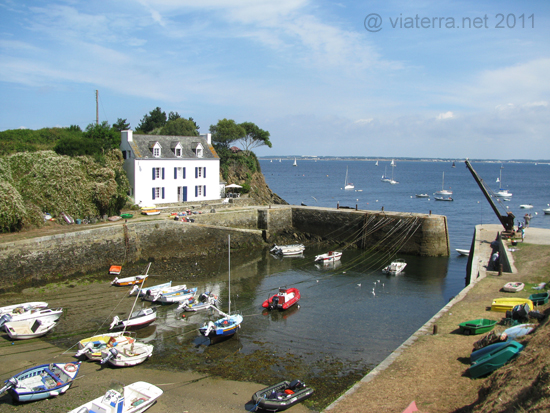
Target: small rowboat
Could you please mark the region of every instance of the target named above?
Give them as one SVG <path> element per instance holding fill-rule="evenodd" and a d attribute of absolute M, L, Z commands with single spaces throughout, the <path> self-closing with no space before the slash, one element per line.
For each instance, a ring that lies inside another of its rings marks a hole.
<path fill-rule="evenodd" d="M 32 367 L 17 374 L 5 381 L 5 386 L 0 390 L 0 394 L 7 390 L 17 402 L 26 402 L 45 399 L 65 393 L 70 387 L 79 371 L 80 363 L 52 363 Z"/>
<path fill-rule="evenodd" d="M 281 255 L 285 256 L 290 255 L 298 255 L 302 254 L 306 247 L 302 244 L 290 244 L 292 245 L 288 245 L 280 246 L 276 245 L 269 251 Z"/>
<path fill-rule="evenodd" d="M 20 314 L 31 309 L 44 308 L 48 307 L 48 302 L 27 302 L 19 304 L 2 307 L 0 307 L 0 315 L 8 314 L 12 315 L 13 314 Z"/>
<path fill-rule="evenodd" d="M 47 321 L 56 322 L 60 318 L 63 313 L 63 308 L 52 309 L 48 308 L 43 309 L 37 308 L 39 309 L 30 309 L 30 310 L 15 314 L 5 314 L 0 317 L 0 328 L 5 324 L 10 322 L 14 322 L 40 319 L 43 323 Z"/>
<path fill-rule="evenodd" d="M 218 297 L 212 293 L 208 292 L 204 292 L 196 300 L 195 297 L 191 297 L 188 299 L 181 302 L 177 308 L 177 310 L 182 310 L 186 312 L 196 312 L 218 306 Z"/>
<path fill-rule="evenodd" d="M 157 314 L 157 307 L 151 307 L 149 308 L 144 308 L 140 310 L 133 312 L 128 319 L 120 320 L 119 316 L 114 316 L 113 322 L 112 322 L 108 330 L 125 329 L 138 329 L 146 326 L 152 323 L 156 320 Z"/>
<path fill-rule="evenodd" d="M 109 364 L 116 367 L 125 367 L 134 366 L 142 363 L 150 357 L 151 357 L 154 347 L 154 345 L 137 342 L 134 343 L 110 348 L 102 351 L 102 358 L 100 364 L 108 363 Z"/>
<path fill-rule="evenodd" d="M 524 283 L 518 282 L 509 282 L 505 284 L 503 288 L 503 291 L 510 292 L 518 292 L 524 289 Z"/>
<path fill-rule="evenodd" d="M 548 291 L 543 293 L 538 293 L 530 295 L 529 298 L 535 305 L 543 305 L 548 303 L 549 299 L 549 295 Z"/>
<path fill-rule="evenodd" d="M 292 288 L 280 287 L 278 293 L 269 298 L 263 302 L 262 307 L 270 310 L 274 309 L 285 310 L 289 308 L 295 304 L 300 300 L 300 293 L 298 289 Z"/>
<path fill-rule="evenodd" d="M 113 265 L 109 268 L 109 274 L 116 275 L 120 275 L 122 267 L 121 266 Z"/>
<path fill-rule="evenodd" d="M 122 217 L 120 218 L 127 219 L 133 218 L 133 214 L 129 213 L 125 213 L 120 215 Z"/>
<path fill-rule="evenodd" d="M 258 391 L 252 396 L 252 401 L 262 409 L 269 411 L 280 411 L 285 410 L 306 399 L 312 395 L 314 391 L 312 388 L 306 387 L 305 383 L 298 380 L 290 381 L 284 381 Z"/>
<path fill-rule="evenodd" d="M 123 388 L 122 392 L 111 389 L 107 391 L 104 395 L 84 404 L 68 413 L 97 412 L 101 412 L 110 413 L 114 412 L 121 413 L 138 413 L 143 412 L 153 405 L 156 399 L 160 397 L 163 393 L 161 389 L 151 384 L 144 382 L 135 382 Z"/>
<path fill-rule="evenodd" d="M 459 324 L 460 332 L 465 335 L 471 335 L 482 334 L 488 332 L 493 329 L 497 322 L 493 320 L 487 319 L 477 319 L 468 321 Z"/>
<path fill-rule="evenodd" d="M 342 255 L 342 252 L 334 251 L 328 251 L 330 252 L 324 254 L 318 255 L 315 257 L 315 261 L 332 262 L 340 260 Z"/>
<path fill-rule="evenodd" d="M 460 255 L 465 256 L 469 256 L 470 252 L 470 250 L 462 249 L 456 249 L 456 250 Z"/>
<path fill-rule="evenodd" d="M 10 322 L 5 324 L 4 328 L 11 339 L 18 339 L 22 340 L 26 339 L 30 339 L 42 336 L 46 334 L 56 326 L 57 321 L 34 319 L 29 319 L 27 320 Z"/>
<path fill-rule="evenodd" d="M 121 331 L 116 333 L 109 333 L 93 336 L 82 340 L 78 342 L 78 351 L 74 354 L 77 358 L 84 354 L 89 360 L 98 361 L 102 359 L 101 353 L 103 350 L 121 345 L 122 346 L 134 343 L 135 339 L 127 335 L 124 335 Z"/>
<path fill-rule="evenodd" d="M 131 285 L 140 284 L 144 282 L 147 279 L 148 275 L 137 275 L 139 276 L 128 277 L 120 279 L 117 276 L 111 283 L 111 285 L 118 286 L 127 286 Z"/>
<path fill-rule="evenodd" d="M 506 342 L 504 345 L 493 348 L 488 353 L 477 359 L 475 363 L 471 365 L 468 371 L 472 378 L 477 378 L 486 375 L 499 368 L 518 355 L 524 346 L 515 341 L 511 340 Z"/>
<path fill-rule="evenodd" d="M 531 300 L 523 298 L 498 298 L 493 300 L 491 307 L 491 311 L 495 311 L 502 312 L 511 311 L 517 305 L 521 305 L 528 304 L 531 309 L 534 308 Z"/>
<path fill-rule="evenodd" d="M 154 215 L 158 215 L 160 214 L 160 210 L 156 209 L 146 209 L 141 211 L 141 214 L 150 216 Z"/>

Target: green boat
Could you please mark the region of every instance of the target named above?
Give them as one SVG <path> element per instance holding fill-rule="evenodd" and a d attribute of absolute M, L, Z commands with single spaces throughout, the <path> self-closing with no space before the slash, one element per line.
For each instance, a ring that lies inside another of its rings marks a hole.
<path fill-rule="evenodd" d="M 459 324 L 460 332 L 465 335 L 473 335 L 485 333 L 491 331 L 497 323 L 497 321 L 488 319 L 481 318 L 483 319 L 477 319 L 464 322 Z"/>
<path fill-rule="evenodd" d="M 468 368 L 470 377 L 475 378 L 481 377 L 499 368 L 513 358 L 518 355 L 523 348 L 523 345 L 513 340 L 505 342 L 507 343 L 502 346 L 495 346 L 490 349 L 492 350 L 480 358 Z"/>
<path fill-rule="evenodd" d="M 121 218 L 126 219 L 132 218 L 133 216 L 133 214 L 129 213 L 123 213 L 125 214 L 121 214 Z"/>
<path fill-rule="evenodd" d="M 530 295 L 529 298 L 533 303 L 535 305 L 543 305 L 548 303 L 549 299 L 549 295 L 548 291 L 543 293 L 538 293 Z"/>

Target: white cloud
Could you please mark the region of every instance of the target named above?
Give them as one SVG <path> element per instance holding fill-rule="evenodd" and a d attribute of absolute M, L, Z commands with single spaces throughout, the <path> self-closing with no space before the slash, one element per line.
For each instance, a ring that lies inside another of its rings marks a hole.
<path fill-rule="evenodd" d="M 449 111 L 448 111 L 444 113 L 440 113 L 437 117 L 438 120 L 449 119 L 454 117 L 454 116 L 453 112 Z"/>

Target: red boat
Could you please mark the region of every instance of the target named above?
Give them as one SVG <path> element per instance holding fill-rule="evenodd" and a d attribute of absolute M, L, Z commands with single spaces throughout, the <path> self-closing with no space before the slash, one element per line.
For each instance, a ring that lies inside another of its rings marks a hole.
<path fill-rule="evenodd" d="M 278 293 L 269 298 L 263 302 L 262 307 L 270 310 L 274 309 L 285 310 L 289 308 L 295 304 L 300 300 L 300 293 L 298 289 L 292 288 L 280 287 Z"/>

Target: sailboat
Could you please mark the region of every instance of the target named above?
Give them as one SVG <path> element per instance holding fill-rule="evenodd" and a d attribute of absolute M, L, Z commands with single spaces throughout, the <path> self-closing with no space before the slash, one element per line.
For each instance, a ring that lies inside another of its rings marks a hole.
<path fill-rule="evenodd" d="M 279 159 L 279 163 L 281 163 L 281 159 Z"/>
<path fill-rule="evenodd" d="M 394 162 L 393 158 L 391 162 L 392 170 L 392 176 L 390 181 L 389 181 L 392 185 L 400 183 L 398 181 L 394 180 L 393 173 L 393 168 L 397 165 Z"/>
<path fill-rule="evenodd" d="M 220 340 L 232 337 L 239 329 L 243 320 L 243 316 L 239 313 L 231 314 L 230 273 L 230 235 L 228 235 L 228 272 L 229 276 L 228 287 L 228 296 L 229 298 L 228 313 L 224 313 L 216 307 L 211 307 L 215 310 L 219 312 L 223 317 L 215 321 L 210 321 L 199 328 L 199 332 L 204 336 L 210 339 L 211 344 L 215 343 Z"/>
<path fill-rule="evenodd" d="M 508 190 L 503 188 L 502 181 L 502 169 L 504 169 L 504 168 L 501 164 L 500 172 L 500 176 L 501 177 L 497 178 L 497 182 L 501 185 L 499 185 L 499 190 L 494 194 L 496 195 L 494 196 L 507 198 L 512 197 L 513 194 L 508 191 Z"/>
<path fill-rule="evenodd" d="M 449 190 L 444 189 L 444 173 L 443 171 L 442 184 L 442 190 L 435 192 L 434 195 L 442 197 L 448 196 L 449 198 L 453 193 L 453 192 Z"/>
<path fill-rule="evenodd" d="M 293 165 L 295 168 L 297 165 L 296 157 L 295 159 Z"/>
<path fill-rule="evenodd" d="M 348 167 L 346 167 L 346 172 L 345 185 L 344 189 L 346 190 L 350 190 L 355 188 L 354 187 L 353 183 L 348 182 Z"/>
<path fill-rule="evenodd" d="M 385 166 L 385 172 L 382 176 L 381 181 L 384 182 L 390 182 L 391 180 L 391 179 L 387 177 L 387 166 Z"/>
<path fill-rule="evenodd" d="M 378 166 L 378 161 L 376 161 L 375 166 Z"/>

